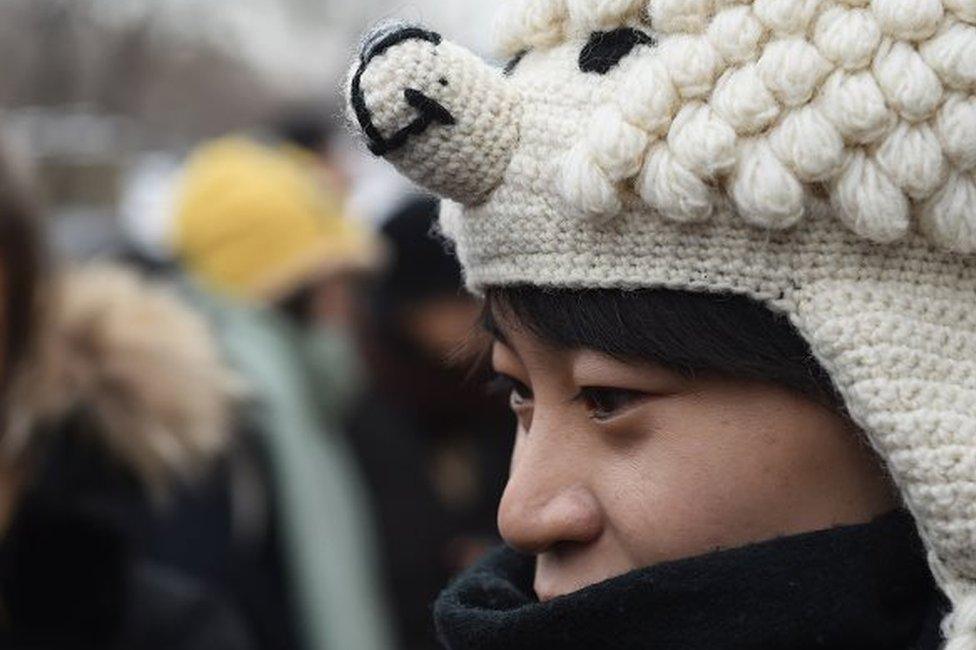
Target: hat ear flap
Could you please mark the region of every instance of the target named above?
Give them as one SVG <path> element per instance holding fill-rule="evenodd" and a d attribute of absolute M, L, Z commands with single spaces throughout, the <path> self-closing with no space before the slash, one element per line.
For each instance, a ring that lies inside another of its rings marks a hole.
<path fill-rule="evenodd" d="M 929 550 L 944 561 L 948 570 L 969 580 L 976 578 L 976 555 L 959 553 L 959 549 L 976 549 L 976 527 L 972 526 L 973 501 L 970 496 L 976 488 L 973 445 L 976 428 L 976 316 L 971 299 L 976 289 L 976 273 L 962 272 L 955 287 L 943 286 L 936 292 L 920 288 L 917 277 L 866 279 L 826 278 L 806 284 L 791 297 L 795 304 L 792 320 L 834 382 L 852 419 L 863 429 L 872 446 L 887 463 L 887 469 L 916 520 L 921 523 L 923 537 Z M 951 264 L 952 253 L 942 253 L 945 264 Z"/>

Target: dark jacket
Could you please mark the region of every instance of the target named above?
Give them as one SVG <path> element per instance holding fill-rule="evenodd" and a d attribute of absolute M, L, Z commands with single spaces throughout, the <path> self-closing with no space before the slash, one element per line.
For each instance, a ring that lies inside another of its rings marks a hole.
<path fill-rule="evenodd" d="M 18 370 L 4 403 L 2 467 L 15 488 L 12 518 L 0 524 L 0 648 L 82 648 L 251 650 L 253 645 L 221 584 L 192 577 L 176 563 L 155 562 L 153 548 L 175 529 L 163 523 L 164 513 L 179 518 L 189 495 L 204 506 L 209 525 L 191 529 L 193 551 L 202 556 L 222 543 L 217 531 L 226 508 L 218 499 L 196 499 L 209 491 L 230 441 L 235 383 L 223 364 L 202 320 L 165 289 L 116 267 L 94 266 L 71 270 L 52 281 L 37 348 Z"/>
<path fill-rule="evenodd" d="M 253 648 L 241 620 L 220 596 L 202 584 L 170 568 L 153 563 L 141 556 L 122 528 L 113 522 L 113 513 L 81 498 L 53 500 L 44 492 L 32 492 L 20 502 L 18 511 L 0 546 L 0 648 L 50 650 L 247 650 Z"/>
<path fill-rule="evenodd" d="M 511 438 L 506 432 L 512 429 L 506 413 L 483 408 L 461 418 L 421 418 L 419 413 L 394 400 L 381 390 L 373 389 L 359 403 L 349 428 L 350 439 L 366 480 L 378 515 L 381 559 L 387 589 L 392 599 L 399 642 L 397 647 L 406 650 L 423 650 L 437 648 L 432 619 L 432 604 L 438 593 L 472 558 L 498 542 L 495 515 L 507 472 Z M 464 486 L 438 486 L 438 475 L 445 463 L 463 471 Z"/>

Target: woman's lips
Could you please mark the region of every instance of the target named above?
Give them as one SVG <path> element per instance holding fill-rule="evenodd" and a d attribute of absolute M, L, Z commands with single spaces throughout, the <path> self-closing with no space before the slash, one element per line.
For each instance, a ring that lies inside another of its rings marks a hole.
<path fill-rule="evenodd" d="M 537 557 L 534 584 L 534 590 L 540 602 L 546 602 L 560 596 L 566 595 L 614 576 L 602 571 L 596 571 L 579 561 L 569 561 L 565 558 L 555 558 L 546 553 Z"/>
<path fill-rule="evenodd" d="M 599 543 L 584 545 L 565 545 L 554 547 L 536 557 L 534 580 L 534 591 L 540 602 L 547 602 L 554 598 L 575 592 L 587 587 L 626 573 L 635 568 L 624 553 L 615 552 L 614 548 Z"/>

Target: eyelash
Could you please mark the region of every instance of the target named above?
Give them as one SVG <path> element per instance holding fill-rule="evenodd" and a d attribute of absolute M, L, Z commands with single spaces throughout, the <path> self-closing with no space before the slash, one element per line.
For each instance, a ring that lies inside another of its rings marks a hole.
<path fill-rule="evenodd" d="M 591 418 L 598 421 L 607 420 L 636 401 L 643 398 L 645 394 L 638 391 L 617 388 L 601 387 L 583 387 L 573 400 L 582 403 L 589 413 Z"/>
<path fill-rule="evenodd" d="M 626 407 L 645 396 L 643 392 L 625 389 L 604 387 L 583 387 L 571 401 L 583 404 L 593 419 L 599 421 L 607 420 Z M 488 384 L 489 393 L 496 395 L 508 395 L 513 404 L 533 399 L 532 392 L 526 385 L 510 376 L 500 373 L 496 373 Z"/>
<path fill-rule="evenodd" d="M 496 372 L 492 378 L 488 383 L 488 392 L 493 395 L 502 395 L 511 396 L 515 394 L 522 400 L 527 400 L 532 399 L 532 392 L 526 385 L 510 376 Z"/>

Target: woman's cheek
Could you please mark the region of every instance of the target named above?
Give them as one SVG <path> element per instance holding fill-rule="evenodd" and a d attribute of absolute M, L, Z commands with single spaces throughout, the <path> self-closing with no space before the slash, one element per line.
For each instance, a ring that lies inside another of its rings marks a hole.
<path fill-rule="evenodd" d="M 782 476 L 776 463 L 763 465 L 761 455 L 749 439 L 729 430 L 730 422 L 704 417 L 707 410 L 679 404 L 661 404 L 654 413 L 646 416 L 642 425 L 644 437 L 627 434 L 626 439 L 640 439 L 638 443 L 619 449 L 612 466 L 599 473 L 603 478 L 606 507 L 614 529 L 637 567 L 687 557 L 767 538 L 770 527 L 770 508 L 777 509 L 782 492 L 775 489 Z"/>

